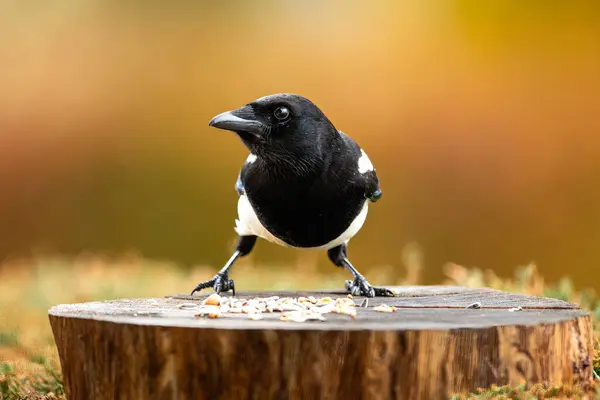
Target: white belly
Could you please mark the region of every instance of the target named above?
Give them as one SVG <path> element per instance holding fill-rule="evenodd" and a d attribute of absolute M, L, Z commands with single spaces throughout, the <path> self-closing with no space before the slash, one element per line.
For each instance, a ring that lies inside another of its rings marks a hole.
<path fill-rule="evenodd" d="M 236 225 L 235 230 L 237 234 L 241 236 L 254 235 L 276 244 L 286 247 L 295 247 L 286 243 L 272 234 L 261 224 L 246 195 L 240 195 L 238 202 L 238 219 L 235 221 Z M 327 250 L 348 242 L 362 227 L 366 219 L 368 211 L 368 202 L 366 199 L 358 216 L 354 219 L 350 225 L 340 236 L 326 244 L 321 246 L 311 247 L 306 249 L 319 250 Z"/>

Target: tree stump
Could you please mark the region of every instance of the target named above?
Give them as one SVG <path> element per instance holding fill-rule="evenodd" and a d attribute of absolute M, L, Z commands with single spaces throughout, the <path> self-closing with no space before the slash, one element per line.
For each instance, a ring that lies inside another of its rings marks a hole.
<path fill-rule="evenodd" d="M 534 297 L 481 288 L 422 286 L 390 288 L 398 292 L 397 297 L 368 299 L 368 307 L 360 306 L 364 298 L 354 297 L 356 317 L 339 313 L 322 314 L 326 321 L 313 320 L 302 322 L 281 321 L 282 312 L 262 312 L 260 321 L 251 319 L 248 314 L 226 312 L 215 318 L 198 315 L 198 307 L 211 293 L 203 292 L 196 296 L 178 295 L 152 299 L 130 299 L 55 306 L 48 313 L 58 348 L 68 399 L 421 399 L 437 399 L 495 385 L 516 385 L 523 382 L 569 385 L 586 385 L 592 382 L 592 336 L 591 317 L 576 305 L 555 299 Z M 244 292 L 227 301 L 239 308 L 239 300 L 279 296 L 280 300 L 270 299 L 271 305 L 286 297 L 349 298 L 341 291 L 299 292 Z M 310 298 L 288 303 L 285 307 L 317 307 Z M 397 308 L 392 312 L 377 312 L 374 307 L 383 303 Z M 245 306 L 256 307 L 256 300 Z"/>

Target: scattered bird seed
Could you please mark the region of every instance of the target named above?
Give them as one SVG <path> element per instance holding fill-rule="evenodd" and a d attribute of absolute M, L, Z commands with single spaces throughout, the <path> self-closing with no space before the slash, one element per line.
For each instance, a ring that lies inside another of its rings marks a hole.
<path fill-rule="evenodd" d="M 519 307 L 516 307 L 508 309 L 509 312 L 514 312 L 521 311 L 523 310 L 522 306 L 517 306 Z"/>
<path fill-rule="evenodd" d="M 281 321 L 292 322 L 304 322 L 310 320 L 316 320 L 325 321 L 325 318 L 321 314 L 308 312 L 292 311 L 283 313 L 280 319 Z"/>
<path fill-rule="evenodd" d="M 327 304 L 332 303 L 335 301 L 330 297 L 325 297 L 317 300 L 317 304 L 321 305 L 322 304 Z"/>
<path fill-rule="evenodd" d="M 218 318 L 230 314 L 246 314 L 251 320 L 259 320 L 264 318 L 264 313 L 272 313 L 277 312 L 281 313 L 280 321 L 301 322 L 314 320 L 325 321 L 324 314 L 331 313 L 341 314 L 356 318 L 357 312 L 357 306 L 351 295 L 334 299 L 330 297 L 317 298 L 313 296 L 295 298 L 274 296 L 263 298 L 257 298 L 246 299 L 231 297 L 222 297 L 215 293 L 210 295 L 201 303 L 183 303 L 175 306 L 180 309 L 196 308 L 198 312 L 193 315 L 200 317 Z M 360 307 L 368 307 L 368 299 L 361 301 Z M 395 311 L 393 307 L 385 306 L 390 310 Z"/>
<path fill-rule="evenodd" d="M 356 305 L 353 300 L 352 300 L 348 298 L 340 298 L 336 299 L 336 305 L 338 305 L 344 307 L 355 307 Z"/>
<path fill-rule="evenodd" d="M 395 312 L 396 310 L 396 308 L 385 304 L 381 304 L 381 305 L 374 307 L 374 310 L 378 312 Z"/>
<path fill-rule="evenodd" d="M 195 314 L 196 317 L 200 317 L 208 315 L 209 316 L 212 314 L 220 314 L 221 312 L 219 306 L 216 306 L 211 305 L 207 306 L 204 306 L 199 308 L 199 312 Z"/>
<path fill-rule="evenodd" d="M 467 309 L 477 309 L 481 308 L 481 304 L 480 302 L 477 302 L 473 303 L 465 307 Z"/>
<path fill-rule="evenodd" d="M 217 306 L 221 304 L 221 297 L 219 294 L 215 293 L 213 293 L 204 300 L 202 304 L 205 305 L 217 305 Z"/>
<path fill-rule="evenodd" d="M 341 314 L 348 315 L 355 319 L 356 315 L 356 309 L 351 307 L 337 306 L 336 306 L 332 308 L 331 312 Z"/>
<path fill-rule="evenodd" d="M 220 310 L 221 313 L 226 313 L 230 311 L 231 307 L 228 305 L 221 305 Z"/>
<path fill-rule="evenodd" d="M 299 314 L 291 312 L 284 312 L 280 318 L 281 321 L 288 322 L 305 322 L 306 318 L 303 316 Z"/>

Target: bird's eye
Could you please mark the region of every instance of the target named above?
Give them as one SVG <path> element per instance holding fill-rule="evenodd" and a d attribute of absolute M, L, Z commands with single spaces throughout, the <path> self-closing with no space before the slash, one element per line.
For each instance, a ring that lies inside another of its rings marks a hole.
<path fill-rule="evenodd" d="M 275 109 L 274 114 L 275 118 L 282 121 L 286 119 L 290 116 L 290 112 L 288 108 L 283 106 L 282 106 Z"/>

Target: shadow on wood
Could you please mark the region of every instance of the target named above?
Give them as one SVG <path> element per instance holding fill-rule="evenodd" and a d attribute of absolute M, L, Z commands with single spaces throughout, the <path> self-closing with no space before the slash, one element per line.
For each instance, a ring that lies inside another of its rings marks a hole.
<path fill-rule="evenodd" d="M 452 394 L 498 385 L 541 382 L 566 385 L 584 385 L 592 382 L 592 336 L 591 317 L 576 305 L 553 299 L 533 297 L 487 289 L 471 289 L 459 287 L 424 286 L 392 288 L 398 292 L 398 297 L 369 299 L 368 307 L 356 307 L 356 317 L 333 313 L 323 314 L 327 321 L 282 322 L 280 312 L 263 312 L 261 320 L 252 320 L 245 314 L 224 313 L 218 318 L 198 317 L 198 306 L 210 293 L 193 296 L 181 295 L 158 299 L 133 299 L 55 306 L 48 312 L 60 356 L 66 389 L 70 399 L 322 399 L 440 399 Z M 304 296 L 346 298 L 344 292 L 239 292 L 235 299 Z M 383 303 L 397 308 L 394 312 L 377 312 L 373 307 Z M 474 303 L 480 303 L 480 308 L 465 308 Z M 353 298 L 358 305 L 364 298 Z"/>

